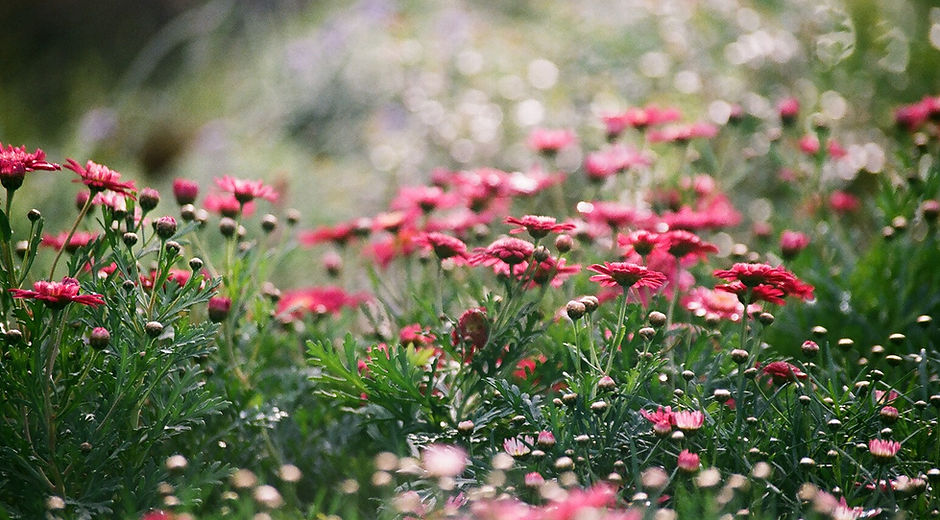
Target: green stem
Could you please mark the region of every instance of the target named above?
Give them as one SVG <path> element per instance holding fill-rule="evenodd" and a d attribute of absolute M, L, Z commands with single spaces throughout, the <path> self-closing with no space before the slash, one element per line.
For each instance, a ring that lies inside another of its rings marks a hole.
<path fill-rule="evenodd" d="M 618 315 L 618 328 L 609 352 L 605 372 L 608 375 L 612 367 L 613 359 L 617 351 L 620 347 L 626 332 L 625 322 L 626 320 L 626 311 L 628 302 L 627 295 L 628 288 L 624 287 L 621 297 L 621 306 Z"/>
<path fill-rule="evenodd" d="M 744 415 L 743 408 L 743 398 L 745 382 L 745 377 L 744 373 L 746 364 L 750 363 L 752 355 L 749 355 L 748 360 L 745 364 L 738 367 L 738 372 L 737 389 L 735 399 L 735 411 L 736 415 L 735 419 L 734 436 L 731 442 L 735 442 L 739 434 Z M 740 333 L 740 349 L 747 351 L 747 320 L 748 316 L 747 309 L 750 302 L 750 297 L 748 296 L 744 305 L 744 311 L 741 318 L 742 327 Z"/>
<path fill-rule="evenodd" d="M 51 269 L 50 268 L 49 280 L 53 279 L 57 264 L 62 254 L 68 247 L 70 241 L 82 220 L 83 220 L 92 204 L 95 193 L 91 192 L 73 225 L 62 246 L 57 253 L 54 259 Z"/>

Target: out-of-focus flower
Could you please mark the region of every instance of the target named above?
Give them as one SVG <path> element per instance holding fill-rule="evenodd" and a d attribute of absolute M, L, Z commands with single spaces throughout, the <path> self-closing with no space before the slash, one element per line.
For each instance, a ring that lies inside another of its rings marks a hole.
<path fill-rule="evenodd" d="M 422 454 L 422 461 L 425 469 L 430 476 L 435 477 L 455 477 L 463 472 L 467 464 L 467 454 L 463 449 L 457 446 L 437 444 L 431 444 Z"/>
<path fill-rule="evenodd" d="M 641 130 L 651 126 L 677 121 L 681 118 L 681 114 L 679 110 L 675 108 L 668 108 L 662 109 L 651 105 L 644 108 L 636 107 L 632 107 L 622 112 L 608 114 L 600 116 L 606 128 L 608 138 L 615 138 L 628 127 L 636 128 Z"/>
<path fill-rule="evenodd" d="M 835 191 L 830 195 L 829 202 L 830 207 L 835 211 L 839 213 L 847 213 L 856 211 L 860 206 L 859 199 L 853 195 L 843 191 Z"/>
<path fill-rule="evenodd" d="M 222 323 L 228 316 L 232 305 L 232 301 L 230 298 L 217 296 L 209 299 L 208 304 L 208 315 L 211 321 L 215 323 Z"/>
<path fill-rule="evenodd" d="M 250 202 L 256 198 L 262 198 L 273 202 L 277 200 L 278 195 L 273 188 L 264 184 L 259 180 L 249 180 L 234 178 L 227 175 L 220 178 L 214 179 L 217 186 L 224 191 L 233 194 L 235 198 L 239 203 L 244 204 Z"/>
<path fill-rule="evenodd" d="M 674 125 L 660 129 L 650 130 L 647 134 L 647 140 L 651 143 L 669 142 L 684 143 L 696 138 L 712 138 L 716 136 L 719 128 L 709 123 L 699 122 L 685 125 Z"/>
<path fill-rule="evenodd" d="M 619 286 L 624 289 L 632 287 L 646 287 L 653 290 L 660 288 L 665 282 L 667 278 L 665 274 L 657 271 L 652 271 L 643 266 L 627 262 L 606 262 L 602 265 L 597 263 L 587 268 L 599 274 L 593 276 L 589 279 L 599 283 L 605 287 L 612 287 Z"/>
<path fill-rule="evenodd" d="M 777 106 L 777 110 L 782 122 L 787 125 L 791 124 L 795 121 L 800 109 L 800 102 L 794 97 L 788 97 L 778 102 Z"/>
<path fill-rule="evenodd" d="M 43 246 L 51 247 L 57 251 L 64 247 L 67 252 L 71 253 L 82 247 L 86 246 L 93 241 L 97 239 L 98 233 L 82 231 L 76 231 L 70 238 L 68 232 L 62 232 L 56 235 L 44 235 L 40 244 Z M 64 243 L 68 238 L 68 244 Z"/>
<path fill-rule="evenodd" d="M 649 255 L 656 247 L 663 243 L 663 238 L 661 234 L 644 230 L 639 230 L 631 232 L 627 235 L 618 235 L 617 242 L 619 246 L 627 249 L 627 255 L 631 250 L 641 256 Z"/>
<path fill-rule="evenodd" d="M 558 223 L 554 217 L 531 215 L 526 215 L 520 218 L 510 216 L 505 219 L 506 223 L 520 226 L 511 230 L 510 233 L 521 233 L 527 231 L 535 239 L 539 239 L 544 237 L 551 233 L 560 233 L 566 231 L 573 230 L 576 226 L 571 223 Z"/>
<path fill-rule="evenodd" d="M 648 166 L 653 163 L 649 156 L 629 147 L 622 145 L 616 145 L 605 149 L 588 154 L 584 162 L 584 168 L 590 180 L 599 182 L 615 174 L 626 171 L 630 168 Z"/>
<path fill-rule="evenodd" d="M 419 345 L 430 345 L 436 340 L 436 336 L 432 333 L 428 327 L 424 327 L 421 325 L 416 323 L 402 327 L 399 334 L 399 340 L 404 345 L 410 344 Z"/>
<path fill-rule="evenodd" d="M 536 472 L 528 472 L 524 477 L 524 482 L 527 487 L 539 487 L 545 483 L 545 479 L 540 473 Z"/>
<path fill-rule="evenodd" d="M 532 452 L 530 446 L 534 444 L 534 439 L 530 436 L 526 436 L 521 439 L 517 438 L 508 438 L 504 440 L 503 447 L 505 452 L 510 455 L 517 458 L 525 456 Z"/>
<path fill-rule="evenodd" d="M 306 314 L 321 315 L 328 314 L 339 314 L 344 308 L 357 306 L 368 299 L 365 294 L 351 294 L 339 287 L 331 286 L 322 287 L 314 287 L 284 292 L 278 302 L 276 314 L 283 317 L 299 318 Z"/>
<path fill-rule="evenodd" d="M 469 361 L 472 357 L 474 352 L 483 348 L 486 344 L 489 337 L 489 322 L 487 318 L 485 309 L 481 307 L 479 308 L 472 308 L 464 311 L 458 319 L 457 325 L 452 332 L 452 344 L 456 346 L 464 345 L 464 361 Z"/>
<path fill-rule="evenodd" d="M 390 204 L 391 209 L 409 212 L 416 209 L 423 213 L 430 213 L 431 211 L 453 207 L 458 202 L 458 198 L 453 194 L 445 192 L 441 187 L 435 186 L 415 186 L 400 188 L 397 195 Z"/>
<path fill-rule="evenodd" d="M 419 235 L 416 239 L 417 244 L 427 249 L 433 250 L 436 255 L 439 259 L 444 259 L 456 257 L 463 259 L 467 257 L 467 246 L 462 240 L 439 232 L 432 232 Z"/>
<path fill-rule="evenodd" d="M 38 170 L 52 171 L 61 169 L 60 165 L 46 161 L 44 150 L 38 149 L 31 153 L 27 151 L 25 146 L 15 147 L 9 144 L 5 147 L 0 141 L 0 182 L 7 190 L 14 191 L 21 186 L 26 173 Z"/>
<path fill-rule="evenodd" d="M 469 260 L 470 265 L 481 265 L 492 266 L 501 262 L 511 267 L 529 259 L 533 253 L 534 247 L 532 243 L 519 239 L 506 237 L 498 239 L 485 248 L 477 248 Z"/>
<path fill-rule="evenodd" d="M 120 182 L 121 174 L 103 165 L 98 164 L 90 160 L 83 167 L 73 159 L 67 159 L 67 163 L 65 167 L 73 171 L 79 175 L 81 179 L 77 179 L 73 182 L 82 182 L 94 193 L 106 190 L 123 194 L 135 200 L 134 192 L 135 188 L 133 181 Z"/>
<path fill-rule="evenodd" d="M 784 361 L 774 361 L 763 367 L 762 372 L 771 377 L 774 384 L 778 385 L 782 385 L 792 381 L 803 380 L 807 379 L 808 375 L 802 371 L 796 366 Z"/>
<path fill-rule="evenodd" d="M 197 199 L 199 191 L 199 186 L 197 182 L 188 179 L 178 178 L 173 181 L 172 189 L 174 197 L 179 205 L 193 204 Z"/>
<path fill-rule="evenodd" d="M 684 298 L 683 303 L 687 309 L 697 316 L 705 318 L 715 317 L 735 322 L 741 319 L 744 310 L 744 306 L 733 293 L 715 290 L 704 287 L 694 287 Z M 755 309 L 760 308 L 752 304 Z"/>
<path fill-rule="evenodd" d="M 785 230 L 781 233 L 780 242 L 781 251 L 784 258 L 789 259 L 795 258 L 801 251 L 807 247 L 810 241 L 809 237 L 805 233 L 789 230 Z"/>
<path fill-rule="evenodd" d="M 672 420 L 676 427 L 684 431 L 695 431 L 700 429 L 704 423 L 704 416 L 703 412 L 697 410 L 695 411 L 678 411 L 673 413 Z"/>
<path fill-rule="evenodd" d="M 85 305 L 95 306 L 105 303 L 102 295 L 92 293 L 79 295 L 80 285 L 76 278 L 64 277 L 61 282 L 47 281 L 38 281 L 34 283 L 33 290 L 15 289 L 8 289 L 13 298 L 35 299 L 43 301 L 48 308 L 55 309 L 60 309 L 69 303 L 73 302 Z"/>
<path fill-rule="evenodd" d="M 713 244 L 704 241 L 698 236 L 686 230 L 674 230 L 663 234 L 661 238 L 662 242 L 667 248 L 669 254 L 679 259 L 692 255 L 699 257 L 704 259 L 707 254 L 711 253 L 713 254 L 718 252 L 718 248 Z"/>
<path fill-rule="evenodd" d="M 577 138 L 573 131 L 566 129 L 554 129 L 536 128 L 530 134 L 527 141 L 528 146 L 535 151 L 545 154 L 553 154 L 575 142 Z"/>
<path fill-rule="evenodd" d="M 780 266 L 775 267 L 761 263 L 735 263 L 730 270 L 714 270 L 714 276 L 732 281 L 731 284 L 717 286 L 716 289 L 725 291 L 744 296 L 750 291 L 755 295 L 751 300 L 760 299 L 780 304 L 783 296 L 792 296 L 802 299 L 809 299 L 813 297 L 813 287 L 801 281 L 792 273 Z"/>
<path fill-rule="evenodd" d="M 229 218 L 237 218 L 241 213 L 245 216 L 250 216 L 254 211 L 255 204 L 251 202 L 243 204 L 238 201 L 233 195 L 227 194 L 218 194 L 210 193 L 205 199 L 203 203 L 206 209 L 211 212 L 216 213 Z"/>

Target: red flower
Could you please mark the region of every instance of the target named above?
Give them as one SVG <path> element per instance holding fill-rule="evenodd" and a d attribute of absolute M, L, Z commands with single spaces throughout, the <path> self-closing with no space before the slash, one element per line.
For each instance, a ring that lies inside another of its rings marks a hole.
<path fill-rule="evenodd" d="M 708 123 L 700 122 L 691 124 L 670 126 L 663 129 L 651 130 L 647 135 L 647 139 L 650 143 L 669 142 L 685 143 L 694 138 L 712 138 L 716 136 L 718 132 L 718 127 Z"/>
<path fill-rule="evenodd" d="M 435 186 L 416 186 L 414 187 L 402 187 L 389 206 L 393 209 L 408 211 L 412 210 L 416 208 L 425 213 L 429 213 L 434 210 L 451 207 L 456 204 L 457 198 L 452 194 L 445 193 L 442 188 Z"/>
<path fill-rule="evenodd" d="M 545 237 L 550 233 L 558 233 L 575 229 L 575 225 L 571 223 L 564 223 L 558 224 L 554 217 L 531 215 L 526 215 L 520 218 L 510 216 L 505 219 L 505 223 L 521 226 L 510 231 L 513 234 L 528 231 L 533 238 L 538 239 Z"/>
<path fill-rule="evenodd" d="M 209 299 L 207 310 L 210 320 L 215 323 L 221 323 L 228 317 L 232 304 L 232 300 L 229 298 L 216 296 Z"/>
<path fill-rule="evenodd" d="M 785 258 L 791 259 L 795 257 L 809 244 L 810 240 L 806 234 L 799 232 L 788 230 L 784 230 L 781 235 L 780 240 L 781 252 Z"/>
<path fill-rule="evenodd" d="M 841 213 L 846 213 L 856 211 L 860 205 L 859 199 L 853 195 L 842 191 L 836 191 L 831 194 L 829 201 L 830 207 L 835 211 Z"/>
<path fill-rule="evenodd" d="M 224 191 L 232 193 L 238 202 L 242 204 L 250 202 L 256 198 L 262 198 L 273 202 L 277 200 L 278 195 L 272 187 L 265 185 L 259 180 L 254 181 L 234 178 L 226 175 L 221 178 L 214 179 L 218 187 Z"/>
<path fill-rule="evenodd" d="M 737 295 L 739 302 L 744 303 L 753 303 L 759 301 L 765 301 L 779 305 L 783 305 L 785 302 L 783 298 L 786 294 L 781 289 L 768 285 L 759 285 L 752 287 L 745 286 L 741 281 L 736 281 L 728 284 L 716 285 L 715 290 Z"/>
<path fill-rule="evenodd" d="M 416 238 L 416 243 L 421 246 L 434 251 L 438 258 L 443 259 L 455 257 L 464 258 L 467 256 L 467 247 L 465 243 L 459 239 L 439 232 L 433 232 L 420 235 Z"/>
<path fill-rule="evenodd" d="M 632 231 L 629 235 L 618 235 L 617 241 L 619 246 L 629 249 L 627 251 L 628 255 L 631 249 L 637 254 L 644 257 L 648 255 L 659 245 L 663 242 L 663 236 L 657 233 L 644 230 Z"/>
<path fill-rule="evenodd" d="M 689 292 L 687 297 L 683 299 L 683 305 L 696 316 L 708 318 L 715 317 L 736 322 L 741 319 L 744 311 L 744 306 L 735 296 L 733 291 L 720 291 L 702 287 L 696 287 Z M 759 306 L 751 305 L 755 309 L 759 309 Z"/>
<path fill-rule="evenodd" d="M 237 218 L 241 212 L 246 216 L 250 216 L 254 211 L 254 203 L 250 202 L 243 204 L 237 200 L 235 196 L 227 194 L 208 194 L 204 201 L 204 205 L 207 210 L 230 218 Z"/>
<path fill-rule="evenodd" d="M 813 287 L 801 281 L 794 275 L 781 266 L 775 267 L 766 264 L 756 263 L 737 263 L 729 270 L 715 270 L 714 275 L 720 278 L 740 282 L 740 287 L 733 283 L 726 286 L 719 286 L 715 288 L 742 296 L 746 294 L 748 289 L 754 289 L 754 299 L 762 299 L 776 303 L 782 303 L 773 300 L 778 300 L 785 296 L 794 296 L 801 299 L 809 299 L 813 297 Z M 767 286 L 761 290 L 757 288 L 761 286 Z"/>
<path fill-rule="evenodd" d="M 70 302 L 74 302 L 86 305 L 96 306 L 105 303 L 101 295 L 92 293 L 79 295 L 80 285 L 76 278 L 64 277 L 61 282 L 45 281 L 38 281 L 34 283 L 34 290 L 8 289 L 14 298 L 25 298 L 42 300 L 50 309 L 60 309 Z"/>
<path fill-rule="evenodd" d="M 399 338 L 402 345 L 413 344 L 417 346 L 430 345 L 436 340 L 436 336 L 431 331 L 429 327 L 422 327 L 419 323 L 407 325 L 400 330 Z"/>
<path fill-rule="evenodd" d="M 279 317 L 299 318 L 306 313 L 321 315 L 329 313 L 338 315 L 344 307 L 354 307 L 368 299 L 364 294 L 350 294 L 341 288 L 333 286 L 324 287 L 315 287 L 284 292 L 278 303 L 276 313 Z"/>
<path fill-rule="evenodd" d="M 493 266 L 500 262 L 504 263 L 510 266 L 518 264 L 528 259 L 533 254 L 534 246 L 529 242 L 514 238 L 499 238 L 486 248 L 477 248 L 474 255 L 470 257 L 469 261 L 471 265 L 480 265 Z"/>
<path fill-rule="evenodd" d="M 66 168 L 70 169 L 80 175 L 81 179 L 77 179 L 73 182 L 81 182 L 88 186 L 92 192 L 98 192 L 107 190 L 123 194 L 131 198 L 136 200 L 134 193 L 135 187 L 133 181 L 120 182 L 121 174 L 103 165 L 98 164 L 88 160 L 84 168 L 73 159 L 67 159 Z"/>
<path fill-rule="evenodd" d="M 653 424 L 653 428 L 656 434 L 662 436 L 666 435 L 671 431 L 672 426 L 675 422 L 675 418 L 670 406 L 665 407 L 659 406 L 656 412 L 649 412 L 645 410 L 640 410 L 641 415 Z"/>
<path fill-rule="evenodd" d="M 774 361 L 763 367 L 763 373 L 771 377 L 774 384 L 782 385 L 788 382 L 807 379 L 808 375 L 802 371 L 796 366 L 784 361 Z"/>
<path fill-rule="evenodd" d="M 796 118 L 800 109 L 800 103 L 795 97 L 790 97 L 782 100 L 778 103 L 777 108 L 780 118 L 784 124 L 791 124 Z"/>
<path fill-rule="evenodd" d="M 300 233 L 298 238 L 301 243 L 306 246 L 311 246 L 328 241 L 338 245 L 344 245 L 354 236 L 355 228 L 351 223 L 342 223 L 332 226 L 326 226 Z"/>
<path fill-rule="evenodd" d="M 632 287 L 647 287 L 653 290 L 660 288 L 665 282 L 667 278 L 665 274 L 657 271 L 652 271 L 642 266 L 627 262 L 606 262 L 602 265 L 598 264 L 591 265 L 588 269 L 598 273 L 589 279 L 598 282 L 605 287 L 619 286 L 625 289 Z"/>
<path fill-rule="evenodd" d="M 622 145 L 618 145 L 589 154 L 584 162 L 584 168 L 590 180 L 601 181 L 614 174 L 622 172 L 637 166 L 649 166 L 652 162 L 648 156 L 633 149 Z"/>
<path fill-rule="evenodd" d="M 489 335 L 489 323 L 487 318 L 485 308 L 472 308 L 464 311 L 458 319 L 457 325 L 452 332 L 451 340 L 454 346 L 464 344 L 464 361 L 469 361 L 472 357 L 474 352 L 481 349 L 486 345 Z"/>
<path fill-rule="evenodd" d="M 632 107 L 620 113 L 608 114 L 601 117 L 605 125 L 608 137 L 612 138 L 618 136 L 627 126 L 639 129 L 644 129 L 649 126 L 658 125 L 679 120 L 681 115 L 678 109 L 672 108 L 660 109 L 654 106 L 648 106 L 644 108 Z"/>
<path fill-rule="evenodd" d="M 40 148 L 32 153 L 27 152 L 25 146 L 16 147 L 9 145 L 5 147 L 0 141 L 0 182 L 7 190 L 14 191 L 21 186 L 26 173 L 38 170 L 52 171 L 61 169 L 61 165 L 50 163 L 45 160 L 45 154 Z"/>
<path fill-rule="evenodd" d="M 555 153 L 561 149 L 566 147 L 575 142 L 576 138 L 575 134 L 571 130 L 563 129 L 550 129 L 536 128 L 530 134 L 528 138 L 528 143 L 529 147 L 538 152 L 551 154 Z"/>

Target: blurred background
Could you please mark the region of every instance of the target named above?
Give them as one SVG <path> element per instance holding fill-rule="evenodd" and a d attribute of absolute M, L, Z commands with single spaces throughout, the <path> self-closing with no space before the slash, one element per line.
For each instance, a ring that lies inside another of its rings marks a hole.
<path fill-rule="evenodd" d="M 687 120 L 708 119 L 721 123 L 731 102 L 758 116 L 772 113 L 778 99 L 794 95 L 810 110 L 823 111 L 837 121 L 837 135 L 845 145 L 879 140 L 878 128 L 890 127 L 893 107 L 940 90 L 940 10 L 927 0 L 875 1 L 753 0 L 455 1 L 152 0 L 141 2 L 84 0 L 8 1 L 0 3 L 2 66 L 0 81 L 0 142 L 45 149 L 53 161 L 94 159 L 145 185 L 166 191 L 173 177 L 184 176 L 205 182 L 221 174 L 269 180 L 287 193 L 282 202 L 305 210 L 305 225 L 335 221 L 383 206 L 399 184 L 425 183 L 434 167 L 526 169 L 534 161 L 523 140 L 534 126 L 578 128 L 582 144 L 559 161 L 559 168 L 578 169 L 584 152 L 604 142 L 598 113 L 652 102 L 682 108 Z M 54 203 L 67 196 L 55 174 L 37 174 L 28 182 L 36 202 L 55 219 Z"/>

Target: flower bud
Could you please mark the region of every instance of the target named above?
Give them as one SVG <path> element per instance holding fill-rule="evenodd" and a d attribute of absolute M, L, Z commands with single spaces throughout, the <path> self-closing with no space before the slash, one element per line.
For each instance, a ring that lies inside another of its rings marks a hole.
<path fill-rule="evenodd" d="M 824 327 L 820 326 L 816 326 L 812 328 L 812 333 L 815 337 L 820 338 L 824 337 L 828 334 L 828 330 Z"/>
<path fill-rule="evenodd" d="M 292 226 L 296 225 L 299 221 L 301 217 L 300 211 L 294 208 L 289 208 L 286 213 L 286 220 L 288 225 Z"/>
<path fill-rule="evenodd" d="M 232 302 L 231 299 L 224 297 L 211 297 L 208 303 L 208 314 L 211 321 L 215 323 L 220 323 L 226 319 L 230 311 Z"/>
<path fill-rule="evenodd" d="M 148 335 L 153 338 L 157 337 L 163 332 L 164 328 L 160 322 L 156 321 L 150 321 L 145 324 L 145 330 Z"/>
<path fill-rule="evenodd" d="M 236 232 L 239 226 L 236 221 L 228 217 L 225 217 L 220 220 L 219 225 L 219 230 L 222 235 L 226 237 L 232 237 Z"/>
<path fill-rule="evenodd" d="M 691 370 L 684 370 L 681 374 L 683 378 L 687 381 L 690 381 L 695 378 L 695 373 Z"/>
<path fill-rule="evenodd" d="M 24 258 L 29 248 L 29 242 L 25 240 L 21 240 L 16 242 L 15 246 L 15 251 L 16 255 L 20 258 Z"/>
<path fill-rule="evenodd" d="M 457 426 L 457 430 L 462 433 L 469 433 L 473 431 L 474 425 L 473 421 L 469 420 L 465 420 L 459 422 Z"/>
<path fill-rule="evenodd" d="M 589 296 L 584 296 L 578 299 L 585 307 L 587 313 L 591 313 L 599 307 L 599 301 L 597 297 L 592 295 L 587 295 Z"/>
<path fill-rule="evenodd" d="M 570 319 L 576 321 L 581 318 L 585 314 L 586 310 L 586 306 L 581 302 L 576 300 L 572 300 L 567 303 L 566 308 L 566 312 Z"/>
<path fill-rule="evenodd" d="M 597 401 L 590 404 L 590 409 L 594 412 L 600 414 L 607 410 L 609 404 L 605 401 Z"/>
<path fill-rule="evenodd" d="M 157 190 L 148 187 L 141 190 L 138 197 L 138 201 L 141 208 L 144 212 L 148 212 L 155 208 L 160 203 L 160 195 Z"/>
<path fill-rule="evenodd" d="M 570 406 L 575 404 L 578 398 L 578 393 L 568 393 L 562 395 L 562 400 L 565 404 Z"/>
<path fill-rule="evenodd" d="M 33 208 L 27 213 L 27 217 L 30 222 L 34 222 L 38 221 L 41 217 L 41 212 L 37 209 Z"/>
<path fill-rule="evenodd" d="M 173 257 L 179 254 L 181 250 L 181 245 L 177 242 L 172 240 L 165 242 L 164 247 L 165 251 Z"/>
<path fill-rule="evenodd" d="M 921 315 L 916 319 L 916 323 L 923 328 L 929 327 L 932 323 L 932 317 L 928 315 Z"/>
<path fill-rule="evenodd" d="M 774 321 L 774 317 L 771 313 L 767 312 L 761 312 L 757 317 L 758 321 L 764 325 L 767 326 L 771 325 Z"/>
<path fill-rule="evenodd" d="M 561 234 L 556 237 L 554 244 L 556 249 L 561 253 L 567 253 L 572 249 L 573 245 L 573 240 L 570 235 L 565 234 Z"/>
<path fill-rule="evenodd" d="M 180 473 L 184 471 L 188 466 L 188 462 L 186 458 L 182 455 L 177 454 L 172 456 L 168 457 L 165 462 L 166 469 L 172 473 Z"/>
<path fill-rule="evenodd" d="M 202 260 L 198 257 L 194 257 L 189 260 L 189 265 L 192 271 L 198 271 L 202 268 L 204 264 Z"/>
<path fill-rule="evenodd" d="M 882 422 L 886 424 L 892 424 L 896 422 L 899 417 L 899 412 L 896 407 L 890 406 L 885 406 L 880 409 L 879 415 Z"/>
<path fill-rule="evenodd" d="M 749 354 L 746 350 L 740 349 L 735 349 L 731 351 L 730 355 L 733 361 L 739 365 L 744 363 L 749 359 Z"/>
<path fill-rule="evenodd" d="M 178 204 L 182 206 L 189 204 L 193 204 L 198 196 L 199 190 L 199 185 L 194 181 L 186 179 L 175 179 L 172 188 L 174 196 Z"/>
<path fill-rule="evenodd" d="M 108 330 L 103 327 L 95 327 L 92 331 L 89 338 L 89 343 L 94 349 L 99 350 L 106 348 L 109 344 L 111 336 Z"/>
<path fill-rule="evenodd" d="M 667 317 L 664 313 L 657 311 L 652 311 L 648 316 L 648 320 L 650 324 L 654 327 L 661 327 L 665 325 L 667 321 Z"/>
<path fill-rule="evenodd" d="M 177 222 L 172 216 L 164 216 L 159 218 L 154 222 L 154 226 L 156 233 L 161 239 L 166 240 L 172 237 L 177 232 Z"/>
<path fill-rule="evenodd" d="M 731 397 L 731 393 L 729 390 L 720 388 L 714 390 L 713 395 L 716 400 L 723 403 L 728 401 Z"/>
<path fill-rule="evenodd" d="M 271 214 L 266 214 L 262 217 L 261 226 L 264 231 L 269 233 L 275 230 L 277 226 L 277 217 Z"/>
<path fill-rule="evenodd" d="M 647 341 L 652 339 L 656 334 L 656 330 L 651 327 L 642 327 L 636 332 Z"/>
<path fill-rule="evenodd" d="M 608 391 L 612 390 L 616 388 L 616 383 L 613 378 L 608 375 L 604 375 L 597 383 L 597 389 L 603 391 Z"/>
<path fill-rule="evenodd" d="M 191 204 L 186 204 L 180 208 L 180 213 L 183 220 L 188 222 L 196 219 L 196 211 L 195 207 Z"/>
<path fill-rule="evenodd" d="M 807 340 L 802 343 L 801 350 L 806 357 L 811 358 L 815 357 L 818 353 L 820 349 L 818 344 L 814 341 L 810 340 Z"/>
<path fill-rule="evenodd" d="M 847 351 L 851 349 L 854 345 L 854 341 L 849 338 L 840 338 L 837 343 L 837 346 L 841 349 Z"/>
<path fill-rule="evenodd" d="M 890 342 L 896 345 L 903 344 L 906 339 L 906 335 L 899 333 L 892 333 L 888 338 Z"/>
<path fill-rule="evenodd" d="M 533 254 L 533 259 L 537 262 L 543 262 L 549 259 L 551 255 L 548 249 L 544 246 L 540 245 L 534 249 Z"/>

